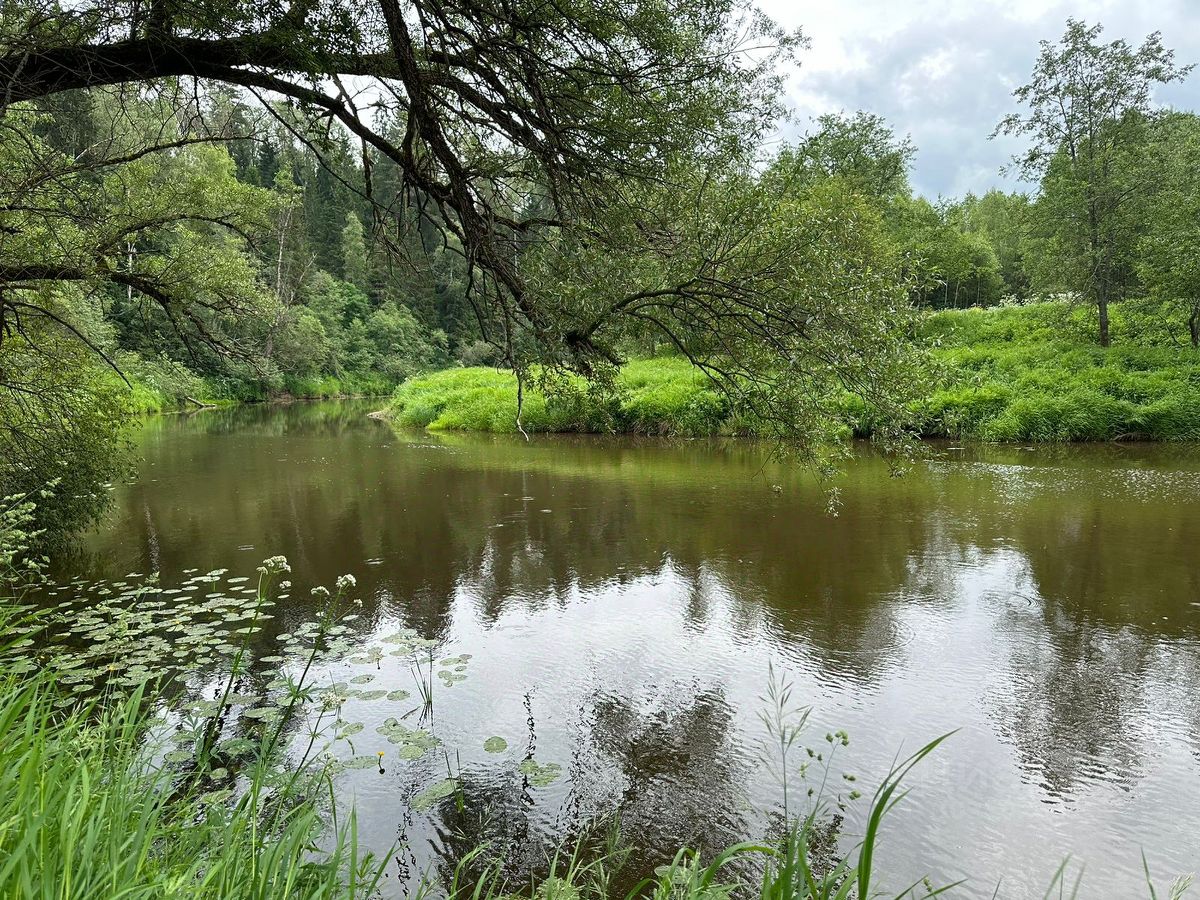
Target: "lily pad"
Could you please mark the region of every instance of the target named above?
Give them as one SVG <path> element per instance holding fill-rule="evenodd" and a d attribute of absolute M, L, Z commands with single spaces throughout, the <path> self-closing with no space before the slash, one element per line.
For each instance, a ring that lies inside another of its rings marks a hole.
<path fill-rule="evenodd" d="M 531 785 L 535 787 L 544 787 L 550 785 L 560 777 L 562 770 L 560 765 L 556 763 L 539 764 L 535 759 L 527 759 L 522 761 L 518 768 L 521 773 L 526 775 Z"/>
<path fill-rule="evenodd" d="M 450 796 L 457 790 L 458 784 L 457 779 L 448 778 L 435 783 L 414 796 L 410 802 L 411 809 L 422 813 L 432 808 L 437 802 Z"/>

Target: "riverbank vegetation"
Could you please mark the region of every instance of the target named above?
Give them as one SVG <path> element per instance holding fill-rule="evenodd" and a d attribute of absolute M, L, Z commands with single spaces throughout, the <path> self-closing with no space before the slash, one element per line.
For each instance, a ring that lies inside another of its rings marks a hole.
<path fill-rule="evenodd" d="M 930 387 L 910 408 L 914 427 L 924 437 L 1005 441 L 1200 440 L 1200 355 L 1175 340 L 1170 308 L 1130 301 L 1111 306 L 1111 330 L 1117 346 L 1102 349 L 1093 339 L 1090 312 L 1064 300 L 984 309 L 946 310 L 929 315 L 920 326 L 918 342 L 930 354 Z M 680 356 L 633 360 L 616 376 L 611 390 L 597 392 L 581 380 L 546 392 L 531 384 L 525 393 L 518 423 L 517 380 L 513 374 L 486 368 L 457 368 L 415 378 L 398 387 L 386 410 L 396 425 L 447 430 L 610 433 L 615 432 L 693 437 L 716 434 L 757 434 L 755 420 L 737 416 L 727 398 Z M 873 434 L 872 409 L 847 393 L 840 411 L 845 434 L 868 438 Z"/>
<path fill-rule="evenodd" d="M 1170 309 L 1128 301 L 1110 306 L 1110 330 L 1115 345 L 1101 348 L 1091 337 L 1095 319 L 1085 310 L 1063 301 L 1019 307 L 940 312 L 929 319 L 923 331 L 940 369 L 944 382 L 916 407 L 922 433 L 930 436 L 1005 441 L 1200 440 L 1200 354 L 1171 340 Z"/>
<path fill-rule="evenodd" d="M 697 436 L 717 433 L 729 427 L 730 408 L 726 398 L 717 392 L 702 374 L 681 357 L 631 361 L 620 369 L 610 390 L 599 390 L 581 379 L 554 385 L 547 391 L 530 385 L 518 409 L 518 382 L 512 373 L 481 367 L 451 369 L 408 380 L 396 390 L 386 411 L 389 418 L 400 426 L 510 433 L 523 429 L 528 432 L 638 433 L 677 436 Z"/>

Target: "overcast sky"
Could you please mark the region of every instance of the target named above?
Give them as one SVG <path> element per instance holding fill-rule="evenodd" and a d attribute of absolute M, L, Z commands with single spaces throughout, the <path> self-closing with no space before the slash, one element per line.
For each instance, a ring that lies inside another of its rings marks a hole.
<path fill-rule="evenodd" d="M 789 96 L 797 119 L 789 131 L 803 133 L 820 113 L 864 109 L 884 116 L 897 132 L 910 134 L 918 149 L 912 179 L 916 190 L 930 197 L 1018 185 L 998 173 L 1016 149 L 1009 139 L 987 140 L 1002 115 L 1015 109 L 1012 89 L 1026 81 L 1038 51 L 1038 40 L 1061 38 L 1068 16 L 1104 24 L 1106 40 L 1122 37 L 1136 45 L 1151 31 L 1162 31 L 1164 45 L 1175 50 L 1178 63 L 1200 62 L 1200 0 L 820 0 L 758 0 L 761 7 L 784 26 L 800 26 L 812 43 L 789 82 Z M 1158 89 L 1158 102 L 1178 108 L 1200 109 L 1200 68 L 1185 82 Z"/>

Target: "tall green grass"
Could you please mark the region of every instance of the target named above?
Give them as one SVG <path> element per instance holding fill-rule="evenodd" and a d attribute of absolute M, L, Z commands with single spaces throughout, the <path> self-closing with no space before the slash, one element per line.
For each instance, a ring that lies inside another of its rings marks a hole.
<path fill-rule="evenodd" d="M 718 433 L 727 423 L 729 411 L 727 400 L 714 391 L 703 375 L 682 359 L 657 358 L 632 361 L 621 369 L 612 392 L 592 391 L 581 379 L 567 382 L 548 394 L 534 388 L 525 388 L 518 424 L 517 379 L 510 373 L 479 367 L 452 369 L 408 380 L 394 392 L 387 412 L 397 424 L 443 430 L 467 430 L 502 433 L 529 432 L 622 432 L 665 435 L 696 436 Z"/>
<path fill-rule="evenodd" d="M 55 706 L 60 693 L 50 681 L 36 677 L 22 681 L 11 677 L 0 679 L 0 896 L 8 898 L 147 898 L 322 898 L 371 896 L 380 878 L 379 864 L 358 846 L 354 817 L 332 829 L 309 797 L 288 788 L 263 767 L 250 770 L 238 801 L 227 806 L 220 793 L 210 793 L 203 775 L 184 776 L 161 762 L 152 725 L 153 698 L 143 689 L 121 697 L 101 697 L 66 713 Z M 325 849 L 315 854 L 313 841 L 325 834 Z"/>
<path fill-rule="evenodd" d="M 235 652 L 221 698 L 205 724 L 197 726 L 194 752 L 180 754 L 170 720 L 178 694 L 152 679 L 128 690 L 111 685 L 94 694 L 87 685 L 61 683 L 52 666 L 29 667 L 29 634 L 41 617 L 28 598 L 44 581 L 45 559 L 32 554 L 34 501 L 23 497 L 0 500 L 0 897 L 52 900 L 158 900 L 162 898 L 363 898 L 375 896 L 385 864 L 359 846 L 354 813 L 339 817 L 329 769 L 308 750 L 297 758 L 284 752 L 283 729 L 306 695 L 303 675 L 280 722 L 262 733 L 257 750 L 228 763 L 214 749 L 246 647 Z M 277 557 L 264 562 L 252 624 L 257 621 L 274 576 L 287 571 L 286 562 Z"/>
<path fill-rule="evenodd" d="M 1144 325 L 1137 327 L 1144 314 L 1140 307 L 1114 305 L 1114 346 L 1103 349 L 1094 343 L 1086 310 L 1060 303 L 1040 303 L 1022 307 L 947 311 L 932 316 L 925 325 L 925 336 L 943 372 L 943 384 L 932 386 L 928 398 L 918 409 L 921 430 L 928 436 L 1013 441 L 1200 440 L 1200 355 L 1189 347 L 1166 344 Z"/>

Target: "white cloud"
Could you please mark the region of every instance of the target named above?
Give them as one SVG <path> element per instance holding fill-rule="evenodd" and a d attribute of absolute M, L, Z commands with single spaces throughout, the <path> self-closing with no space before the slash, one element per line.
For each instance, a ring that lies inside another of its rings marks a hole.
<path fill-rule="evenodd" d="M 1012 140 L 987 140 L 999 117 L 1015 108 L 1010 92 L 1027 78 L 1042 39 L 1056 40 L 1070 16 L 1104 24 L 1107 39 L 1121 37 L 1138 44 L 1150 31 L 1162 31 L 1164 43 L 1176 50 L 1179 62 L 1200 61 L 1200 0 L 1159 0 L 1153 3 L 1130 0 L 843 0 L 759 0 L 759 6 L 784 26 L 801 26 L 811 41 L 811 49 L 802 55 L 800 68 L 789 77 L 788 96 L 797 119 L 791 130 L 803 132 L 820 113 L 865 109 L 885 116 L 898 132 L 910 134 L 918 148 L 913 180 L 917 189 L 928 196 L 985 190 L 991 185 L 1015 186 L 998 173 L 1017 148 Z M 1158 92 L 1159 101 L 1181 108 L 1200 108 L 1200 71 L 1183 84 L 1166 86 Z"/>

